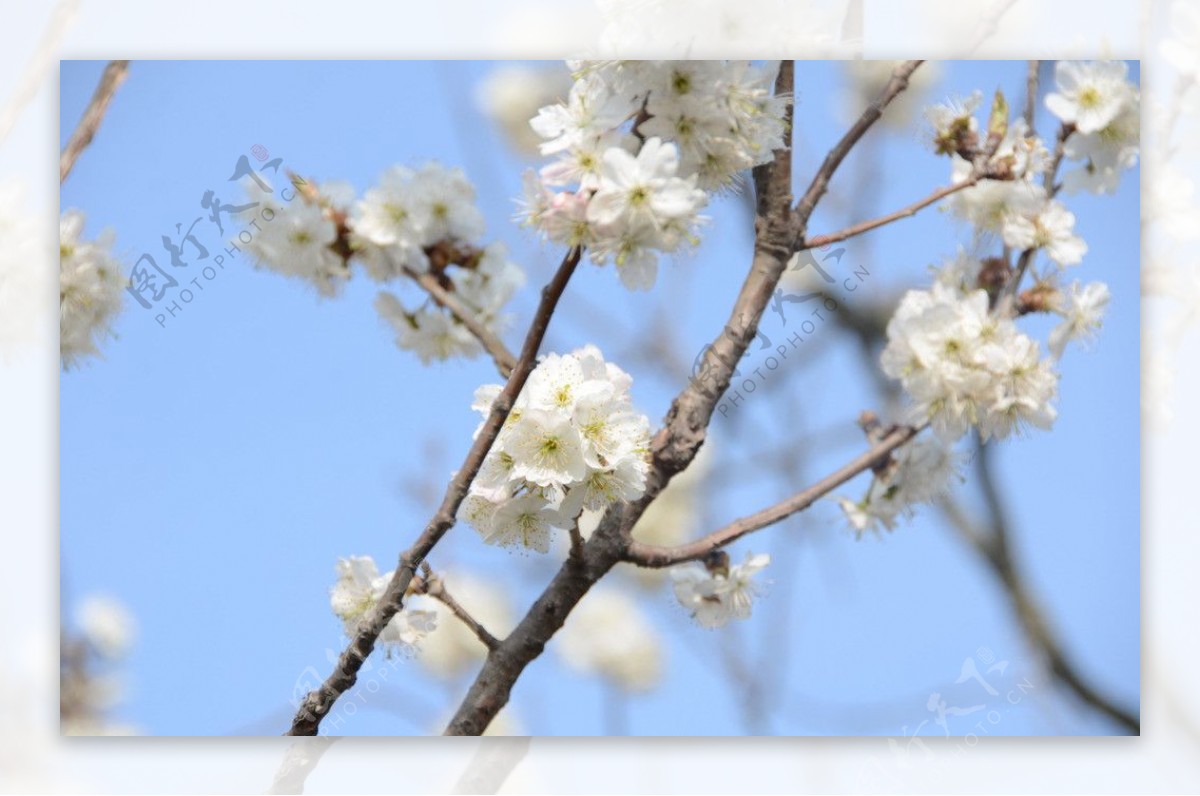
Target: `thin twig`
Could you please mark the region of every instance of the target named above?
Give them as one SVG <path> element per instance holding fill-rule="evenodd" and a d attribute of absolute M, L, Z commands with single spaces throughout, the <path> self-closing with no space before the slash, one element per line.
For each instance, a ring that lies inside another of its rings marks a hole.
<path fill-rule="evenodd" d="M 1026 87 L 1025 107 L 1023 117 L 1027 126 L 1027 131 L 1030 136 L 1035 135 L 1035 120 L 1039 80 L 1040 60 L 1033 59 L 1028 61 Z"/>
<path fill-rule="evenodd" d="M 957 192 L 975 185 L 982 179 L 982 175 L 972 175 L 963 181 L 937 190 L 928 196 L 906 207 L 883 216 L 858 223 L 839 231 L 806 239 L 803 246 L 804 249 L 813 249 L 848 239 L 904 218 L 913 216 L 919 211 Z"/>
<path fill-rule="evenodd" d="M 437 600 L 447 607 L 455 617 L 465 625 L 489 651 L 493 649 L 499 644 L 499 640 L 491 633 L 462 606 L 446 589 L 443 579 L 432 572 L 421 577 L 420 593 L 425 594 Z"/>
<path fill-rule="evenodd" d="M 887 106 L 898 95 L 907 88 L 910 76 L 923 62 L 919 60 L 910 60 L 897 65 L 894 69 L 891 77 L 878 98 L 872 102 L 842 138 L 827 155 L 795 209 L 795 240 L 799 249 L 805 236 L 807 224 L 817 204 L 826 192 L 830 180 L 842 161 L 855 145 L 880 117 Z"/>
<path fill-rule="evenodd" d="M 865 452 L 807 488 L 776 504 L 729 524 L 699 540 L 675 547 L 661 547 L 633 541 L 628 546 L 624 560 L 642 567 L 661 568 L 698 560 L 748 534 L 775 524 L 809 507 L 818 500 L 861 473 L 867 471 L 895 450 L 916 436 L 922 428 L 904 426 L 891 431 Z"/>
<path fill-rule="evenodd" d="M 81 119 L 63 149 L 60 160 L 60 184 L 64 182 L 82 152 L 93 140 L 103 120 L 108 107 L 118 89 L 127 77 L 129 64 L 129 60 L 113 60 L 107 65 L 92 98 Z"/>
<path fill-rule="evenodd" d="M 400 270 L 427 292 L 435 302 L 452 313 L 480 343 L 493 359 L 501 376 L 507 380 L 516 364 L 516 358 L 500 339 L 489 330 L 470 309 L 465 306 L 455 295 L 444 288 L 433 274 L 419 272 L 406 264 Z"/>
<path fill-rule="evenodd" d="M 335 670 L 318 689 L 308 694 L 298 709 L 288 735 L 315 735 L 321 722 L 341 695 L 354 685 L 363 662 L 371 653 L 380 634 L 402 607 L 404 598 L 418 567 L 433 548 L 453 525 L 459 508 L 536 363 L 536 357 L 554 311 L 583 253 L 578 246 L 568 252 L 551 280 L 545 287 L 516 364 L 507 382 L 493 403 L 488 416 L 457 473 L 448 485 L 442 504 L 411 548 L 402 554 L 394 574 L 383 595 L 369 614 L 360 624 L 353 639 L 340 656 Z"/>

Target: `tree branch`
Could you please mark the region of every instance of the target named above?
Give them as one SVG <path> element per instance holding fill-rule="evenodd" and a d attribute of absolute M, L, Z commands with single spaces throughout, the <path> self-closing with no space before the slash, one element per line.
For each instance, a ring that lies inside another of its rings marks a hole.
<path fill-rule="evenodd" d="M 63 149 L 60 160 L 60 185 L 66 179 L 83 150 L 91 143 L 101 124 L 108 107 L 117 90 L 127 77 L 129 60 L 115 60 L 109 62 L 102 75 L 99 83 L 81 119 Z"/>
<path fill-rule="evenodd" d="M 420 580 L 420 585 L 416 587 L 417 593 L 422 593 L 437 600 L 447 607 L 457 619 L 465 625 L 489 651 L 493 649 L 499 644 L 499 640 L 485 628 L 446 590 L 443 579 L 430 571 L 426 563 L 423 567 L 423 574 Z"/>
<path fill-rule="evenodd" d="M 808 508 L 818 500 L 859 474 L 872 468 L 892 452 L 915 437 L 923 427 L 902 426 L 891 431 L 865 452 L 807 488 L 780 502 L 758 512 L 733 522 L 699 540 L 675 547 L 654 546 L 633 540 L 627 548 L 624 560 L 642 567 L 662 568 L 700 559 L 750 533 L 767 527 Z"/>
<path fill-rule="evenodd" d="M 817 248 L 848 239 L 904 218 L 913 216 L 919 211 L 957 192 L 976 185 L 983 177 L 982 175 L 972 175 L 961 182 L 938 189 L 925 198 L 903 208 L 883 216 L 858 223 L 836 232 L 810 238 L 804 241 L 803 249 Z"/>
<path fill-rule="evenodd" d="M 536 363 L 536 357 L 554 311 L 583 253 L 578 246 L 568 251 L 551 280 L 542 290 L 541 299 L 527 334 L 518 360 L 507 382 L 493 403 L 488 416 L 457 473 L 450 482 L 440 507 L 411 548 L 401 555 L 398 566 L 382 597 L 360 624 L 353 639 L 340 656 L 335 670 L 318 689 L 309 693 L 299 708 L 288 735 L 315 735 L 321 721 L 342 694 L 354 685 L 359 670 L 386 626 L 399 611 L 417 568 L 454 523 L 458 509 Z"/>

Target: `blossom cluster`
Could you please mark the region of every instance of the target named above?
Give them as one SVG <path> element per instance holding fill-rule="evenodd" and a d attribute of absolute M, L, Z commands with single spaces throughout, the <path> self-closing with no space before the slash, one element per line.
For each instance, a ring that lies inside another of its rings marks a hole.
<path fill-rule="evenodd" d="M 1074 233 L 1075 216 L 1053 197 L 1056 190 L 1049 169 L 1056 164 L 1046 144 L 1031 132 L 1024 118 L 1009 122 L 1003 96 L 998 93 L 984 138 L 975 114 L 983 96 L 977 92 L 970 97 L 935 106 L 927 110 L 936 151 L 951 156 L 954 182 L 960 182 L 983 170 L 989 178 L 952 196 L 949 209 L 975 226 L 979 233 L 998 235 L 1006 245 L 1018 250 L 1041 249 L 1058 266 L 1077 265 L 1086 253 L 1086 243 Z M 1140 92 L 1127 78 L 1127 64 L 1119 61 L 1096 62 L 1058 62 L 1055 68 L 1057 90 L 1045 98 L 1046 107 L 1062 121 L 1062 157 L 1081 166 L 1066 172 L 1061 185 L 1066 192 L 1113 193 L 1122 171 L 1136 165 L 1139 149 Z"/>
<path fill-rule="evenodd" d="M 919 422 L 928 421 L 939 435 L 955 441 L 976 425 L 983 439 L 1002 438 L 1027 426 L 1049 429 L 1057 414 L 1051 402 L 1057 395 L 1057 375 L 1050 361 L 1041 357 L 1038 344 L 1018 329 L 1014 321 L 991 314 L 987 292 L 981 289 L 963 294 L 937 281 L 930 290 L 907 291 L 887 327 L 888 343 L 880 358 L 884 374 L 900 381 L 913 405 L 913 420 Z"/>
<path fill-rule="evenodd" d="M 472 525 L 488 544 L 520 547 L 548 553 L 553 529 L 571 528 L 585 509 L 598 510 L 620 500 L 633 500 L 643 493 L 648 470 L 649 420 L 634 409 L 628 390 L 633 380 L 620 368 L 604 361 L 602 353 L 590 344 L 567 355 L 548 354 L 532 372 L 460 508 L 460 516 Z M 487 384 L 477 390 L 473 407 L 486 418 L 502 387 Z"/>
<path fill-rule="evenodd" d="M 370 556 L 354 556 L 338 560 L 336 567 L 337 580 L 331 591 L 330 602 L 333 612 L 343 623 L 346 636 L 353 636 L 359 624 L 376 605 L 383 595 L 394 571 L 380 576 L 375 562 Z M 437 615 L 431 610 L 414 609 L 406 606 L 392 618 L 378 639 L 389 655 L 397 651 L 406 652 L 413 650 L 420 641 L 437 626 Z"/>
<path fill-rule="evenodd" d="M 1138 159 L 1140 131 L 1140 91 L 1127 79 L 1128 67 L 1124 61 L 1089 62 L 1063 61 L 1056 64 L 1055 71 L 1058 91 L 1047 96 L 1045 102 L 1047 108 L 1073 130 L 1064 143 L 1064 154 L 1069 160 L 1081 162 L 1080 167 L 1064 173 L 1063 186 L 1068 193 L 1082 191 L 1111 194 L 1115 191 L 1122 171 L 1135 165 Z"/>
<path fill-rule="evenodd" d="M 353 187 L 337 181 L 320 185 L 293 176 L 292 195 L 248 179 L 246 186 L 264 221 L 248 248 L 266 268 L 313 284 L 321 295 L 336 296 L 357 265 L 375 282 L 389 284 L 429 275 L 484 327 L 498 335 L 510 320 L 502 309 L 524 282 L 524 272 L 509 259 L 502 243 L 482 244 L 485 223 L 475 201 L 475 190 L 462 171 L 431 163 L 416 169 L 396 165 L 383 174 L 378 184 L 357 198 Z M 374 306 L 394 330 L 399 348 L 413 351 L 426 363 L 458 356 L 471 358 L 483 352 L 482 345 L 453 313 L 424 292 L 420 301 L 405 303 L 394 291 L 380 291 Z"/>
<path fill-rule="evenodd" d="M 568 246 L 586 246 L 595 264 L 614 263 L 624 284 L 631 289 L 647 289 L 655 283 L 659 252 L 676 252 L 698 241 L 696 233 L 709 192 L 731 187 L 743 171 L 771 160 L 785 133 L 784 98 L 774 95 L 772 85 L 779 64 L 756 66 L 747 61 L 622 61 L 570 63 L 577 77 L 565 102 L 543 107 L 530 125 L 543 139 L 541 154 L 555 158 L 536 174 L 527 174 L 525 219 L 547 239 Z"/>
<path fill-rule="evenodd" d="M 78 210 L 68 210 L 60 218 L 60 353 L 64 367 L 70 367 L 87 356 L 99 354 L 98 344 L 101 339 L 112 336 L 112 323 L 121 309 L 126 280 L 120 263 L 111 253 L 114 237 L 109 230 L 94 240 L 81 239 L 86 218 Z"/>
<path fill-rule="evenodd" d="M 730 565 L 728 554 L 718 550 L 705 564 L 691 563 L 675 567 L 670 570 L 675 594 L 678 601 L 702 627 L 715 628 L 723 626 L 731 619 L 746 620 L 751 614 L 753 599 L 761 594 L 761 586 L 753 578 L 771 562 L 768 554 L 748 554 L 742 564 Z"/>

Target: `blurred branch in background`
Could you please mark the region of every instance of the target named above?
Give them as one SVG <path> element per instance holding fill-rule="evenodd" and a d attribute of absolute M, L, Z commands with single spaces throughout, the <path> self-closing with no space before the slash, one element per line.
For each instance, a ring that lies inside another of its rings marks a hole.
<path fill-rule="evenodd" d="M 1137 714 L 1121 706 L 1088 683 L 1064 651 L 1016 566 L 1010 547 L 1010 524 L 1007 511 L 992 469 L 993 447 L 975 442 L 976 477 L 985 499 L 988 517 L 984 522 L 973 522 L 954 498 L 945 498 L 940 506 L 951 525 L 983 558 L 1003 586 L 1024 632 L 1036 649 L 1045 657 L 1051 673 L 1063 686 L 1092 708 L 1106 715 L 1130 734 L 1140 734 L 1140 720 Z"/>
<path fill-rule="evenodd" d="M 78 10 L 80 0 L 61 0 L 56 6 L 36 50 L 15 90 L 0 110 L 0 146 L 4 143 L 23 111 L 41 88 L 51 67 L 56 61 L 57 51 Z"/>

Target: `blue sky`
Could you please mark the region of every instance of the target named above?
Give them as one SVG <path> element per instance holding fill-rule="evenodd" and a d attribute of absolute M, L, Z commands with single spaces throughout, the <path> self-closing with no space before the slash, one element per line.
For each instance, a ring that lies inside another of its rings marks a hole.
<path fill-rule="evenodd" d="M 102 360 L 61 376 L 61 543 L 64 610 L 86 592 L 107 592 L 129 604 L 141 633 L 126 671 L 129 695 L 116 714 L 152 735 L 277 734 L 287 726 L 293 685 L 308 667 L 327 673 L 326 651 L 344 644 L 327 599 L 337 557 L 370 553 L 386 569 L 429 517 L 433 502 L 412 485 L 440 488 L 464 454 L 477 419 L 468 407 L 474 387 L 498 379 L 485 359 L 426 367 L 398 348 L 371 306 L 374 285 L 354 279 L 340 299 L 325 300 L 238 255 L 164 326 L 130 300 Z M 1005 679 L 1036 684 L 1018 704 L 997 703 L 992 734 L 1104 734 L 1115 728 L 1045 682 L 994 577 L 929 508 L 882 540 L 854 540 L 829 502 L 734 547 L 772 553 L 771 588 L 750 622 L 716 633 L 693 627 L 666 592 L 635 594 L 667 645 L 667 676 L 658 690 L 622 703 L 623 727 L 636 734 L 909 734 L 933 715 L 925 707 L 931 692 L 962 705 L 982 693 L 956 683 L 965 658 L 1008 660 Z M 361 192 L 389 165 L 434 160 L 463 167 L 476 184 L 490 239 L 505 240 L 530 280 L 511 306 L 518 319 L 507 339 L 513 349 L 558 255 L 510 222 L 525 161 L 510 150 L 474 107 L 473 88 L 493 65 L 471 62 L 135 62 L 97 138 L 62 189 L 62 206 L 86 211 L 89 235 L 111 226 L 126 264 L 196 217 L 205 189 L 235 200 L 228 178 L 238 157 L 260 144 L 306 177 L 349 180 Z M 1125 705 L 1137 704 L 1139 675 L 1138 176 L 1133 170 L 1116 196 L 1069 198 L 1090 251 L 1076 276 L 1108 282 L 1114 296 L 1102 337 L 1090 351 L 1070 350 L 1064 360 L 1056 430 L 1004 443 L 996 456 L 999 485 L 1009 502 L 1017 562 L 1073 661 L 1093 683 Z M 707 529 L 781 499 L 862 449 L 853 423 L 860 410 L 882 406 L 855 343 L 830 322 L 811 335 L 796 360 L 729 418 L 716 417 L 711 439 L 717 472 L 704 508 Z M 634 376 L 634 402 L 657 423 L 680 385 L 676 375 L 636 355 L 649 341 L 670 342 L 688 362 L 718 331 L 749 261 L 747 218 L 739 199 L 722 199 L 697 254 L 664 264 L 654 292 L 630 295 L 609 269 L 580 268 L 543 349 L 565 351 L 593 341 Z M 819 232 L 907 204 L 947 181 L 947 163 L 931 155 L 911 125 L 892 132 L 878 128 L 847 161 L 810 228 Z M 846 306 L 893 300 L 969 237 L 969 231 L 934 209 L 849 243 L 835 273 L 869 272 Z M 531 734 L 605 733 L 607 689 L 566 669 L 551 646 L 516 685 L 513 717 Z M 341 729 L 347 734 L 402 734 L 434 731 L 467 687 L 431 681 L 416 662 L 406 661 Z M 802 186 L 843 128 L 847 86 L 839 64 L 798 64 L 797 185 Z M 553 572 L 553 563 L 484 547 L 467 527 L 453 531 L 431 561 L 488 573 L 526 606 Z M 1002 87 L 1020 107 L 1024 62 L 942 63 L 925 100 Z M 772 707 L 764 723 L 748 722 L 724 660 L 732 655 L 763 677 Z M 62 116 L 67 132 L 88 101 L 103 63 L 62 63 Z M 744 466 L 766 448 L 796 453 L 789 470 Z M 769 312 L 762 331 L 782 342 L 796 326 L 786 327 Z M 975 716 L 950 721 L 951 735 L 968 733 Z M 866 486 L 861 479 L 842 491 L 857 496 Z M 1038 129 L 1053 129 L 1043 109 Z M 975 506 L 973 482 L 962 493 Z"/>

